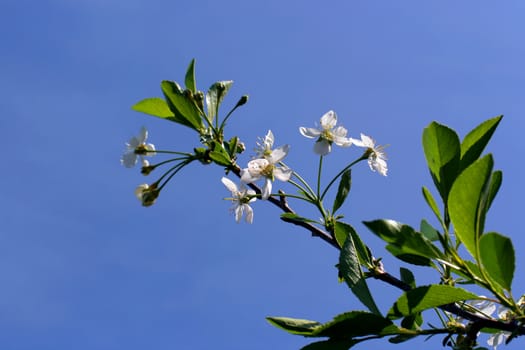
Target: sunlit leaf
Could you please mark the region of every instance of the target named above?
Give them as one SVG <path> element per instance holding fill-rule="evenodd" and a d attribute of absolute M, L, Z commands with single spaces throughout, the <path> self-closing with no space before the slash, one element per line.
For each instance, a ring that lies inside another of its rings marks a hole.
<path fill-rule="evenodd" d="M 219 106 L 231 87 L 234 81 L 220 81 L 215 83 L 211 86 L 206 94 L 207 116 L 211 123 L 218 115 Z"/>
<path fill-rule="evenodd" d="M 176 82 L 168 81 L 162 81 L 161 86 L 163 92 L 167 98 L 170 109 L 177 117 L 177 118 L 185 120 L 184 125 L 188 126 L 198 131 L 203 129 L 202 119 L 199 111 L 194 102 L 180 87 Z"/>
<path fill-rule="evenodd" d="M 321 323 L 314 321 L 302 319 L 298 319 L 286 317 L 266 317 L 269 323 L 290 333 L 293 334 L 308 336 L 311 335 L 314 330 L 322 325 Z"/>
<path fill-rule="evenodd" d="M 429 286 L 418 287 L 412 290 L 406 292 L 394 303 L 387 316 L 392 319 L 395 319 L 415 314 L 423 311 L 429 309 L 460 301 L 472 299 L 478 299 L 477 295 L 462 289 L 453 287 L 446 285 L 433 285 Z"/>
<path fill-rule="evenodd" d="M 434 182 L 444 202 L 446 203 L 449 191 L 458 174 L 460 158 L 460 143 L 459 138 L 454 130 L 446 126 L 433 121 L 431 124 L 424 129 L 423 136 L 423 146 L 426 159 Z"/>
<path fill-rule="evenodd" d="M 467 168 L 471 164 L 478 159 L 492 136 L 503 116 L 501 115 L 485 121 L 468 133 L 461 144 L 461 161 L 460 170 Z"/>
<path fill-rule="evenodd" d="M 315 223 L 317 221 L 302 217 L 294 213 L 284 213 L 280 215 L 282 220 L 290 222 L 290 221 L 297 222 Z"/>
<path fill-rule="evenodd" d="M 405 254 L 411 256 L 411 255 L 424 258 L 425 259 L 435 259 L 442 258 L 443 256 L 439 249 L 433 245 L 431 241 L 411 227 L 392 220 L 375 220 L 373 221 L 363 222 L 372 232 L 388 243 L 387 249 L 392 252 L 396 252 L 396 256 L 400 257 Z"/>
<path fill-rule="evenodd" d="M 185 87 L 193 93 L 196 93 L 197 91 L 195 77 L 195 59 L 192 59 L 187 69 L 187 71 L 185 77 Z"/>
<path fill-rule="evenodd" d="M 488 191 L 488 201 L 487 210 L 491 207 L 492 203 L 500 188 L 502 183 L 502 172 L 498 170 L 497 170 L 492 173 L 492 176 Z"/>
<path fill-rule="evenodd" d="M 515 254 L 512 242 L 509 238 L 494 232 L 486 233 L 480 238 L 480 260 L 485 270 L 493 281 L 497 283 L 506 290 L 510 291 L 515 268 Z"/>
<path fill-rule="evenodd" d="M 441 222 L 443 221 L 441 214 L 436 201 L 430 191 L 424 186 L 422 188 L 422 192 L 425 199 L 425 200 L 438 220 Z"/>
<path fill-rule="evenodd" d="M 154 98 L 147 98 L 140 101 L 131 107 L 133 110 L 154 116 L 166 119 L 174 118 L 174 115 L 169 108 L 165 100 L 161 98 L 156 97 Z"/>
<path fill-rule="evenodd" d="M 476 247 L 480 236 L 483 232 L 485 217 L 488 203 L 486 187 L 490 179 L 493 163 L 492 157 L 490 154 L 476 161 L 462 172 L 455 182 L 450 192 L 448 206 L 451 220 L 453 224 L 456 235 L 473 257 L 477 257 Z"/>

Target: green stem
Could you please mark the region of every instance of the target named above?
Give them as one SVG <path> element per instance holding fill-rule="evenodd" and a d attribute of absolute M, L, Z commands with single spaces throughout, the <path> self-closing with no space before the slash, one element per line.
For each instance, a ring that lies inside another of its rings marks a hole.
<path fill-rule="evenodd" d="M 330 188 L 339 177 L 346 171 L 354 165 L 363 160 L 368 159 L 368 152 L 365 152 L 361 157 L 352 162 L 344 168 L 332 179 L 323 192 L 320 197 L 321 202 L 322 201 Z"/>

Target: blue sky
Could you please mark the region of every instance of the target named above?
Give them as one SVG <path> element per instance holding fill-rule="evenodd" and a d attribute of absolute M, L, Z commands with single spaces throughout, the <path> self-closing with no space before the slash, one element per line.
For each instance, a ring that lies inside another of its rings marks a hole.
<path fill-rule="evenodd" d="M 417 226 L 421 218 L 433 218 L 420 195 L 421 185 L 431 186 L 420 143 L 422 128 L 435 119 L 464 134 L 483 120 L 501 114 L 505 116 L 488 150 L 495 155 L 496 167 L 504 171 L 503 187 L 491 210 L 487 228 L 513 237 L 518 262 L 514 284 L 515 295 L 524 293 L 522 238 L 519 226 L 523 192 L 522 131 L 525 126 L 523 96 L 525 85 L 524 3 L 518 0 L 498 3 L 483 1 L 419 1 L 379 2 L 349 1 L 301 2 L 94 0 L 5 0 L 0 15 L 0 107 L 4 146 L 0 241 L 0 343 L 4 349 L 298 349 L 309 341 L 280 331 L 267 324 L 264 316 L 279 315 L 327 321 L 340 312 L 362 308 L 343 283 L 337 284 L 337 251 L 307 233 L 279 221 L 277 209 L 256 202 L 254 225 L 236 224 L 222 198 L 229 195 L 220 182 L 221 169 L 194 165 L 186 168 L 167 188 L 152 208 L 142 208 L 132 192 L 139 183 L 148 182 L 137 170 L 124 169 L 119 162 L 126 141 L 144 125 L 150 130 L 150 139 L 158 148 L 185 151 L 199 145 L 191 130 L 131 111 L 130 106 L 145 97 L 159 96 L 161 79 L 182 81 L 188 61 L 196 57 L 198 86 L 203 90 L 217 80 L 235 80 L 224 106 L 233 106 L 240 95 L 249 94 L 251 99 L 232 119 L 230 135 L 238 134 L 251 151 L 257 137 L 272 129 L 278 145 L 289 143 L 293 148 L 286 162 L 310 180 L 315 178 L 317 160 L 312 151 L 312 142 L 299 135 L 298 126 L 313 126 L 324 112 L 333 109 L 353 137 L 363 131 L 388 146 L 389 174 L 386 178 L 370 172 L 364 163 L 355 169 L 351 196 L 342 211 L 393 274 L 401 264 L 386 255 L 381 244 L 359 222 L 377 218 L 392 218 Z M 360 153 L 352 149 L 336 149 L 325 161 L 327 174 L 333 174 Z M 385 311 L 398 294 L 388 286 L 372 283 Z M 439 279 L 416 269 L 427 283 Z M 395 348 L 384 341 L 373 346 Z M 519 348 L 519 341 L 506 348 Z"/>

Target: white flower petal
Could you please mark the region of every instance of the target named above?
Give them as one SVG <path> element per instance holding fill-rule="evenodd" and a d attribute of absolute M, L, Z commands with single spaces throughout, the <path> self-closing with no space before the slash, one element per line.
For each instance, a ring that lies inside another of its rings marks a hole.
<path fill-rule="evenodd" d="M 236 222 L 239 223 L 242 217 L 243 211 L 243 205 L 240 205 L 236 204 L 234 208 L 235 218 Z"/>
<path fill-rule="evenodd" d="M 270 155 L 268 160 L 270 164 L 275 164 L 279 162 L 286 157 L 286 156 L 289 152 L 290 147 L 289 145 L 285 145 L 278 148 L 274 149 Z"/>
<path fill-rule="evenodd" d="M 221 181 L 232 194 L 234 194 L 238 192 L 238 188 L 236 184 L 231 180 L 229 178 L 223 177 L 222 177 Z"/>
<path fill-rule="evenodd" d="M 149 189 L 149 185 L 147 184 L 142 184 L 138 186 L 137 187 L 135 190 L 135 194 L 137 198 L 141 201 L 142 201 L 143 196 L 144 192 L 148 190 Z"/>
<path fill-rule="evenodd" d="M 147 139 L 148 135 L 148 132 L 146 128 L 145 127 L 141 127 L 140 133 L 138 137 L 138 140 L 140 144 L 144 143 Z"/>
<path fill-rule="evenodd" d="M 310 128 L 300 127 L 299 130 L 302 135 L 308 138 L 315 138 L 319 137 L 322 133 L 322 130 L 318 130 L 313 128 Z"/>
<path fill-rule="evenodd" d="M 265 183 L 262 189 L 262 193 L 261 196 L 263 200 L 264 200 L 268 199 L 271 194 L 272 188 L 272 184 L 271 179 L 267 178 L 265 179 Z"/>
<path fill-rule="evenodd" d="M 320 121 L 321 125 L 324 130 L 329 130 L 335 127 L 335 126 L 337 122 L 337 117 L 335 112 L 331 110 L 330 110 L 322 116 Z"/>
<path fill-rule="evenodd" d="M 267 148 L 270 149 L 273 147 L 274 141 L 274 136 L 271 130 L 270 129 L 265 137 L 264 142 L 264 143 Z"/>
<path fill-rule="evenodd" d="M 506 339 L 510 336 L 510 333 L 506 332 L 499 332 L 490 336 L 488 340 L 487 339 L 487 344 L 494 347 L 494 350 L 497 350 L 497 346 L 498 346 L 504 343 Z"/>
<path fill-rule="evenodd" d="M 324 156 L 330 153 L 331 149 L 331 145 L 330 144 L 327 140 L 323 139 L 316 141 L 314 145 L 314 151 L 316 154 Z"/>
<path fill-rule="evenodd" d="M 137 155 L 133 152 L 128 152 L 124 153 L 121 159 L 121 162 L 125 167 L 130 168 L 136 165 L 137 161 Z"/>
<path fill-rule="evenodd" d="M 291 176 L 293 172 L 291 169 L 283 167 L 279 168 L 275 168 L 273 173 L 274 177 L 281 181 L 285 182 L 290 180 Z"/>
<path fill-rule="evenodd" d="M 136 137 L 132 137 L 126 144 L 127 148 L 130 150 L 134 150 L 141 144 L 141 140 L 138 140 L 140 139 Z"/>
<path fill-rule="evenodd" d="M 252 174 L 248 168 L 244 168 L 246 169 L 241 170 L 241 180 L 242 182 L 247 184 L 250 183 L 257 181 L 261 176 L 260 174 Z"/>
<path fill-rule="evenodd" d="M 243 206 L 246 213 L 245 219 L 247 223 L 251 224 L 253 223 L 253 219 L 254 213 L 252 208 L 248 204 L 244 204 Z"/>

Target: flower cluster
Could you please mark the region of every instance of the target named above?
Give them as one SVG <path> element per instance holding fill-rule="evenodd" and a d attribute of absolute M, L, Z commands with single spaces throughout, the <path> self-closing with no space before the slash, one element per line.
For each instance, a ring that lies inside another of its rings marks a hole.
<path fill-rule="evenodd" d="M 467 302 L 466 304 L 473 308 L 473 312 L 479 316 L 483 317 L 492 318 L 494 313 L 498 310 L 497 315 L 497 319 L 502 320 L 507 320 L 509 315 L 510 310 L 502 306 L 498 307 L 493 301 L 487 300 L 484 296 L 480 296 L 481 300 L 471 301 Z M 496 350 L 499 345 L 504 344 L 511 334 L 510 332 L 502 331 L 491 334 L 487 340 L 487 344 L 492 347 Z M 460 317 L 456 319 L 460 322 L 463 321 Z"/>
<path fill-rule="evenodd" d="M 331 146 L 334 142 L 337 146 L 346 147 L 353 145 L 366 148 L 365 154 L 368 159 L 368 163 L 372 171 L 376 171 L 385 177 L 388 170 L 386 160 L 386 155 L 384 151 L 384 147 L 376 145 L 374 140 L 367 135 L 361 134 L 361 140 L 346 137 L 347 133 L 347 129 L 342 126 L 337 126 L 337 114 L 333 111 L 329 111 L 321 117 L 320 121 L 321 129 L 301 127 L 298 129 L 302 135 L 308 138 L 317 138 L 314 147 L 314 153 L 324 156 L 331 152 Z"/>

